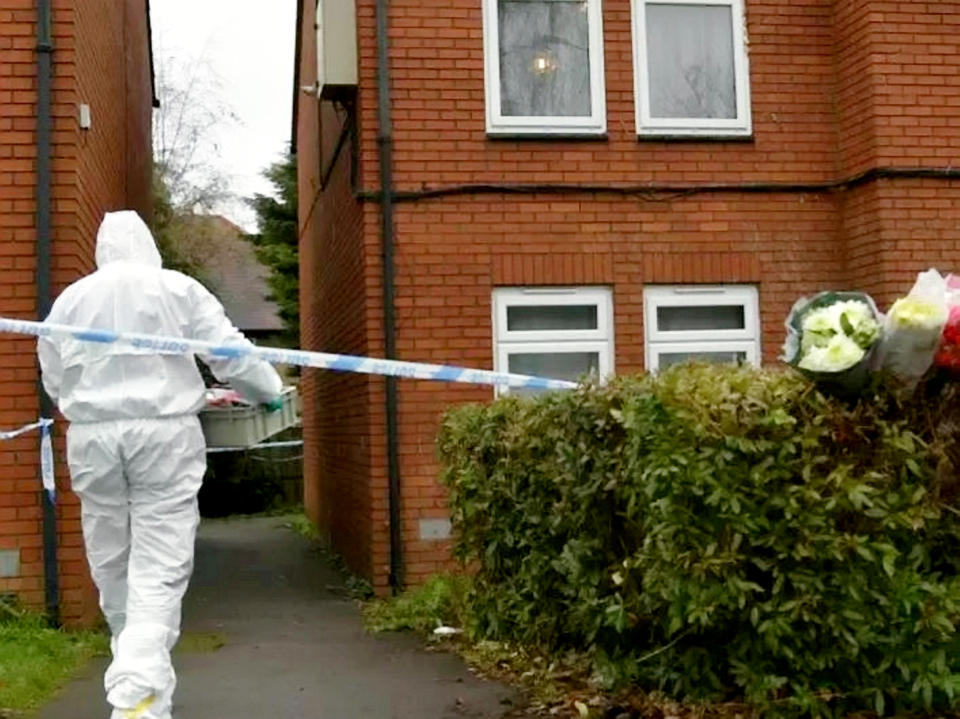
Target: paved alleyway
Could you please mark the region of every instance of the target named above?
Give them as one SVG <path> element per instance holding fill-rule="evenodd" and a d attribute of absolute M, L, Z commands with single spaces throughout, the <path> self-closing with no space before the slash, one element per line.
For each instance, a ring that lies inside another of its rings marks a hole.
<path fill-rule="evenodd" d="M 197 544 L 197 565 L 185 607 L 184 634 L 221 633 L 226 645 L 214 652 L 177 654 L 175 663 L 180 679 L 173 719 L 494 719 L 511 707 L 503 702 L 513 695 L 508 689 L 475 679 L 455 656 L 423 651 L 416 640 L 406 636 L 372 637 L 364 633 L 357 607 L 335 590 L 341 580 L 308 543 L 284 527 L 279 517 L 203 522 Z M 39 715 L 39 719 L 106 719 L 110 714 L 101 693 L 103 662 L 99 663 Z"/>

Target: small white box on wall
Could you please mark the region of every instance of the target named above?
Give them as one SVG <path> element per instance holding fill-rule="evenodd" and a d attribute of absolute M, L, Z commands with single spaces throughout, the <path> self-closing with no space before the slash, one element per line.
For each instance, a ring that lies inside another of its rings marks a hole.
<path fill-rule="evenodd" d="M 419 532 L 421 540 L 442 540 L 450 538 L 452 529 L 452 525 L 450 519 L 421 519 L 419 522 Z"/>
<path fill-rule="evenodd" d="M 317 78 L 318 96 L 325 98 L 336 97 L 339 93 L 356 87 L 358 83 L 358 64 L 356 18 L 355 3 L 351 0 L 318 0 L 316 8 L 316 23 L 318 74 Z"/>
<path fill-rule="evenodd" d="M 10 550 L 0 550 L 0 578 L 20 577 L 20 549 L 12 549 Z"/>

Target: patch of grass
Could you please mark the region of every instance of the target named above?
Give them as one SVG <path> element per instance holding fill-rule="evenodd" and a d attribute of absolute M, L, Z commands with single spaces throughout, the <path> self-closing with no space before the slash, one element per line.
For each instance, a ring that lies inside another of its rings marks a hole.
<path fill-rule="evenodd" d="M 189 632 L 181 635 L 180 639 L 175 649 L 175 653 L 183 654 L 213 653 L 223 647 L 227 642 L 225 634 L 214 632 L 209 633 Z"/>
<path fill-rule="evenodd" d="M 469 579 L 460 575 L 438 575 L 430 579 L 422 586 L 390 598 L 373 600 L 365 604 L 363 612 L 367 629 L 374 633 L 410 630 L 422 634 L 428 634 L 441 625 L 462 628 L 464 617 L 464 599 Z"/>
<path fill-rule="evenodd" d="M 304 514 L 299 513 L 288 517 L 284 526 L 290 529 L 297 534 L 311 541 L 319 541 L 321 537 L 318 527 Z"/>
<path fill-rule="evenodd" d="M 300 512 L 286 517 L 284 526 L 314 544 L 324 560 L 331 564 L 344 578 L 344 590 L 346 595 L 352 599 L 365 600 L 373 596 L 373 589 L 369 581 L 352 573 L 343 558 L 324 539 L 317 525 L 308 518 L 304 513 Z"/>
<path fill-rule="evenodd" d="M 109 652 L 109 641 L 105 634 L 94 632 L 69 632 L 52 628 L 40 617 L 8 610 L 0 614 L 0 716 L 14 716 L 34 710 L 45 702 L 93 657 Z"/>
<path fill-rule="evenodd" d="M 344 568 L 343 570 L 347 575 L 345 581 L 345 587 L 348 595 L 351 599 L 360 600 L 368 600 L 374 595 L 373 588 L 369 581 L 363 578 L 353 574 Z"/>

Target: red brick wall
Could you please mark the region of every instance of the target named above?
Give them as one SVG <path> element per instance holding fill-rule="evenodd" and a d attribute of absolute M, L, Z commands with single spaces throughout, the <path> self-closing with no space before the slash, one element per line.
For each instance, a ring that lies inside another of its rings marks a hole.
<path fill-rule="evenodd" d="M 0 13 L 0 23 L 4 30 L 0 37 L 0 105 L 4 109 L 0 115 L 0 277 L 0 314 L 31 318 L 34 310 L 33 203 L 33 127 L 31 106 L 35 103 L 32 2 L 25 0 L 18 3 L 5 3 Z M 22 573 L 20 577 L 0 580 L 0 593 L 19 592 L 30 604 L 42 604 L 43 598 L 40 563 L 38 494 L 36 436 L 0 444 L 0 550 L 19 551 Z M 34 388 L 35 371 L 31 342 L 0 335 L 0 381 L 4 390 L 0 400 L 0 426 L 11 428 L 36 420 L 37 410 Z"/>
<path fill-rule="evenodd" d="M 53 254 L 51 259 L 54 294 L 92 268 L 95 230 L 104 210 L 132 207 L 149 215 L 150 129 L 150 91 L 144 2 L 127 0 L 122 8 L 106 0 L 55 3 L 53 33 Z M 0 315 L 35 319 L 35 177 L 36 75 L 35 2 L 6 0 L 0 11 L 0 169 Z M 44 598 L 37 437 L 33 436 L 0 445 L 3 478 L 0 482 L 0 549 L 20 549 L 20 577 L 0 580 L 0 592 L 14 592 L 25 605 L 41 608 Z M 56 444 L 58 485 L 62 488 L 58 500 L 58 550 L 62 617 L 69 625 L 96 621 L 97 605 L 83 552 L 78 500 L 69 492 L 63 440 L 64 422 L 58 423 Z M 15 427 L 37 419 L 35 387 L 37 375 L 33 341 L 0 336 L 0 427 Z M 89 132 L 79 130 L 77 119 L 80 102 L 92 105 L 93 127 Z"/>
<path fill-rule="evenodd" d="M 960 151 L 960 28 L 960 6 L 948 3 L 906 5 L 870 0 L 844 0 L 837 2 L 839 102 L 845 173 L 886 166 L 939 168 L 955 165 Z M 885 180 L 851 191 L 844 200 L 843 219 L 850 282 L 873 293 L 878 302 L 887 303 L 906 290 L 917 272 L 932 266 L 957 268 L 957 201 L 960 196 L 960 182 L 921 180 Z"/>
<path fill-rule="evenodd" d="M 320 151 L 318 105 L 307 93 L 300 93 L 297 100 L 295 122 L 299 200 L 298 207 L 300 280 L 299 284 L 301 315 L 301 348 L 313 349 L 319 346 L 318 327 L 322 315 L 316 300 L 317 257 L 321 219 L 316 210 L 320 181 Z M 318 441 L 316 417 L 317 406 L 316 389 L 317 371 L 304 368 L 301 378 L 304 448 L 304 503 L 308 514 L 315 522 L 320 519 L 318 466 L 321 448 Z M 298 29 L 300 53 L 297 71 L 297 86 L 307 86 L 316 82 L 316 42 L 313 32 L 314 21 L 311 4 L 306 0 L 300 0 L 301 25 Z"/>
<path fill-rule="evenodd" d="M 298 167 L 300 192 L 301 344 L 306 349 L 364 355 L 371 353 L 371 342 L 379 342 L 380 329 L 368 301 L 369 289 L 376 266 L 367 258 L 371 249 L 363 238 L 375 238 L 363 224 L 376 221 L 375 208 L 365 209 L 353 198 L 351 180 L 353 145 L 349 140 L 335 157 L 342 133 L 349 128 L 346 110 L 304 93 L 299 96 L 298 133 Z M 371 577 L 374 563 L 386 561 L 386 536 L 385 473 L 376 470 L 373 454 L 382 452 L 381 432 L 376 432 L 377 416 L 383 401 L 379 394 L 380 381 L 359 375 L 326 373 L 306 369 L 303 376 L 305 459 L 305 504 L 307 512 L 340 551 L 354 571 Z M 316 41 L 313 30 L 315 3 L 303 0 L 302 46 L 299 85 L 306 86 L 316 82 Z M 321 172 L 328 173 L 328 185 L 320 192 Z"/>
<path fill-rule="evenodd" d="M 92 125 L 90 130 L 79 132 L 78 198 L 79 274 L 85 273 L 92 264 L 93 243 L 104 212 L 123 209 L 136 209 L 149 222 L 151 208 L 150 195 L 152 164 L 150 151 L 152 99 L 144 3 L 140 0 L 84 0 L 77 4 L 77 37 L 87 39 L 77 43 L 77 102 L 91 105 Z"/>
<path fill-rule="evenodd" d="M 960 270 L 960 181 L 946 182 L 939 180 L 883 180 L 849 194 L 847 220 L 852 229 L 846 240 L 850 257 L 850 275 L 856 286 L 869 290 L 883 310 L 898 296 L 909 290 L 918 272 L 934 267 L 954 271 Z"/>
<path fill-rule="evenodd" d="M 35 319 L 35 262 L 36 115 L 36 37 L 34 1 L 5 2 L 0 10 L 0 126 L 0 277 L 0 315 Z M 42 608 L 44 602 L 38 439 L 36 433 L 0 445 L 0 464 L 3 468 L 0 484 L 0 549 L 19 550 L 20 576 L 0 579 L 0 593 L 13 593 L 27 606 Z M 53 72 L 53 232 L 56 239 L 70 227 L 69 177 L 75 170 L 72 125 L 73 26 L 75 18 L 71 9 L 60 4 L 53 15 L 53 37 L 56 50 Z M 12 428 L 35 421 L 39 412 L 36 394 L 37 372 L 33 340 L 0 335 L 0 427 Z M 75 513 L 68 502 L 61 506 L 60 565 L 66 597 L 79 601 L 70 572 L 80 576 L 84 570 L 76 552 L 79 528 L 71 518 Z M 55 243 L 53 263 L 56 268 L 60 246 Z M 66 474 L 61 462 L 56 469 L 61 478 Z"/>
<path fill-rule="evenodd" d="M 960 134 L 958 127 L 960 112 L 960 5 L 950 2 L 894 3 L 870 0 L 871 21 L 873 97 L 877 137 L 877 161 L 878 165 L 944 166 L 955 162 L 960 150 Z"/>
<path fill-rule="evenodd" d="M 873 37 L 870 31 L 871 23 L 870 3 L 859 0 L 836 0 L 833 19 L 836 47 L 837 120 L 839 135 L 837 158 L 837 173 L 849 177 L 872 166 L 876 159 L 877 134 L 875 97 L 876 85 L 876 69 L 872 61 Z"/>
<path fill-rule="evenodd" d="M 835 181 L 878 165 L 945 166 L 956 151 L 960 85 L 955 68 L 960 9 L 944 2 L 900 11 L 897 4 L 868 0 L 747 0 L 753 138 L 748 141 L 637 141 L 635 127 L 630 0 L 603 0 L 608 137 L 588 141 L 490 140 L 485 133 L 481 3 L 476 0 L 392 0 L 390 17 L 392 113 L 395 127 L 395 184 L 401 190 L 470 183 L 673 184 L 757 182 L 810 183 Z M 670 198 L 622 197 L 607 193 L 455 196 L 399 205 L 396 213 L 398 336 L 401 359 L 492 367 L 491 291 L 499 285 L 602 284 L 614 288 L 616 367 L 620 373 L 643 370 L 643 283 L 750 283 L 759 286 L 764 361 L 775 362 L 783 336 L 782 321 L 797 296 L 827 287 L 863 287 L 885 300 L 907 288 L 911 275 L 929 264 L 948 266 L 960 258 L 954 237 L 956 184 L 927 180 L 888 180 L 834 192 L 701 193 Z M 414 582 L 448 565 L 447 544 L 419 540 L 418 520 L 446 516 L 445 494 L 436 481 L 433 445 L 439 415 L 453 402 L 490 399 L 491 390 L 402 381 L 400 419 L 405 553 L 408 579 Z M 382 355 L 381 332 L 375 331 L 381 311 L 378 206 L 371 201 L 364 206 L 365 279 L 362 283 L 327 235 L 339 237 L 337 215 L 321 214 L 320 251 L 332 252 L 329 280 L 365 288 L 369 351 Z M 374 0 L 357 0 L 360 45 L 360 176 L 363 189 L 377 189 L 376 57 Z M 359 313 L 364 299 L 309 293 L 308 323 L 345 310 Z M 373 444 L 364 478 L 371 477 L 374 506 L 386 506 L 383 446 Z M 353 425 L 319 436 L 321 456 L 351 443 Z M 375 391 L 368 407 L 369 437 L 382 437 L 383 401 Z M 331 497 L 335 510 L 359 526 L 370 520 L 366 509 Z M 352 205 L 338 184 L 329 196 L 341 208 Z M 379 585 L 386 576 L 380 553 L 371 561 Z M 301 125 L 300 152 L 318 137 Z M 350 555 L 367 552 L 363 539 L 345 546 Z"/>
<path fill-rule="evenodd" d="M 149 25 L 145 10 L 145 0 L 124 0 L 125 24 L 125 62 L 126 84 L 124 96 L 125 135 L 125 209 L 135 209 L 149 222 L 152 217 L 152 179 L 153 167 L 152 140 L 153 90 L 151 72 Z M 89 6 L 84 5 L 83 16 L 90 12 Z"/>

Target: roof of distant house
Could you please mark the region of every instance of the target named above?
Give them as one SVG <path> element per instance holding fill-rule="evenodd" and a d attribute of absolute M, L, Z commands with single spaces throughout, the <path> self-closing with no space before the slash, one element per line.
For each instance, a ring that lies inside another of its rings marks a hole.
<path fill-rule="evenodd" d="M 269 289 L 267 282 L 269 271 L 257 258 L 253 244 L 244 238 L 244 231 L 223 216 L 195 216 L 193 220 L 205 235 L 203 241 L 209 244 L 209 260 L 205 269 L 211 284 L 211 289 L 223 303 L 228 316 L 238 328 L 244 331 L 278 331 L 284 329 L 276 303 L 268 299 Z"/>

